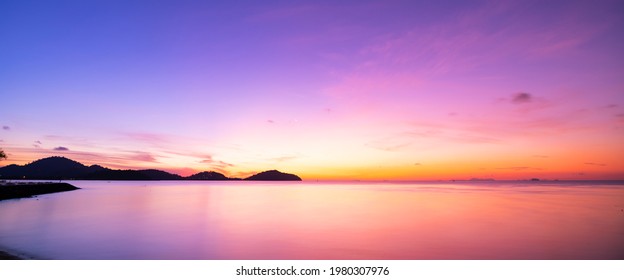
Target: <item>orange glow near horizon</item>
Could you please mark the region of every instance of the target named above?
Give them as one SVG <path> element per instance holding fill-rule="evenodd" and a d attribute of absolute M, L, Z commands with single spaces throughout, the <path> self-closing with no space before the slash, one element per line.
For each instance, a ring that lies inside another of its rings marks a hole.
<path fill-rule="evenodd" d="M 167 165 L 160 163 L 137 164 L 130 161 L 123 161 L 113 158 L 99 157 L 95 159 L 76 154 L 69 154 L 64 156 L 87 165 L 97 164 L 114 169 L 158 169 L 183 176 L 187 176 L 204 171 L 216 171 L 231 177 L 245 177 L 263 171 L 271 169 L 277 169 L 283 172 L 294 173 L 306 180 L 347 180 L 378 181 L 383 180 L 398 181 L 421 180 L 457 180 L 480 179 L 513 180 L 527 180 L 533 178 L 552 180 L 623 180 L 622 172 L 618 165 L 618 159 L 611 158 L 600 163 L 594 163 L 576 160 L 574 156 L 565 157 L 561 160 L 545 159 L 537 157 L 521 160 L 499 161 L 483 159 L 472 161 L 442 161 L 426 164 L 367 165 L 324 166 L 290 165 L 282 164 L 277 167 L 273 165 L 261 166 L 248 169 L 240 169 L 233 167 L 226 170 L 204 168 L 200 165 L 192 166 Z M 4 166 L 12 164 L 23 165 L 38 159 L 39 154 L 35 154 L 32 158 L 24 157 L 10 157 L 2 162 Z M 51 153 L 43 157 L 56 155 Z"/>

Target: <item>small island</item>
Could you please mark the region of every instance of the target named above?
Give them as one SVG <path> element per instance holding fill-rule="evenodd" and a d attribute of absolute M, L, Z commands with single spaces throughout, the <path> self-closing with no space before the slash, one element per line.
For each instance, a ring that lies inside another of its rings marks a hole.
<path fill-rule="evenodd" d="M 256 181 L 301 181 L 301 178 L 296 175 L 287 173 L 283 173 L 279 171 L 275 170 L 268 170 L 270 171 L 265 171 L 251 176 L 245 179 L 245 180 Z"/>

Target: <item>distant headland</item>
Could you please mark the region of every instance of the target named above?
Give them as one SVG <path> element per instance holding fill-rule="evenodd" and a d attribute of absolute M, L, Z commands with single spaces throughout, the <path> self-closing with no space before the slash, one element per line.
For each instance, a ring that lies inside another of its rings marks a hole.
<path fill-rule="evenodd" d="M 217 180 L 221 181 L 230 180 L 271 181 L 299 181 L 303 180 L 299 176 L 274 170 L 265 171 L 246 178 L 230 178 L 220 173 L 212 171 L 206 171 L 191 175 L 186 177 L 160 170 L 153 169 L 139 170 L 117 170 L 104 167 L 97 165 L 86 166 L 76 161 L 63 157 L 49 157 L 34 161 L 25 165 L 20 165 L 12 164 L 4 167 L 0 167 L 0 180 L 14 179 L 37 180 L 208 180 L 212 181 Z"/>

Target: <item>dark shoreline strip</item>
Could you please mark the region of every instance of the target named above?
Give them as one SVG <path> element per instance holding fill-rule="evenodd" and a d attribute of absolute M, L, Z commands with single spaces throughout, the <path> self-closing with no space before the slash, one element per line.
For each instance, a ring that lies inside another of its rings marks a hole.
<path fill-rule="evenodd" d="M 0 185 L 0 200 L 31 197 L 37 195 L 60 192 L 76 190 L 80 189 L 68 183 L 34 183 L 30 184 L 21 184 L 9 185 L 11 184 Z"/>
<path fill-rule="evenodd" d="M 23 259 L 19 257 L 5 252 L 4 251 L 0 251 L 0 260 L 21 260 Z"/>

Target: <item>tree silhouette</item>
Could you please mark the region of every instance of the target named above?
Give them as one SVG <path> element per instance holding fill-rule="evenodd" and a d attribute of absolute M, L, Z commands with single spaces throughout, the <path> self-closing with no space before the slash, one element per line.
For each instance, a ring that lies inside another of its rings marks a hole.
<path fill-rule="evenodd" d="M 0 151 L 0 160 L 4 159 L 8 158 L 7 157 L 3 150 L 1 148 Z"/>

